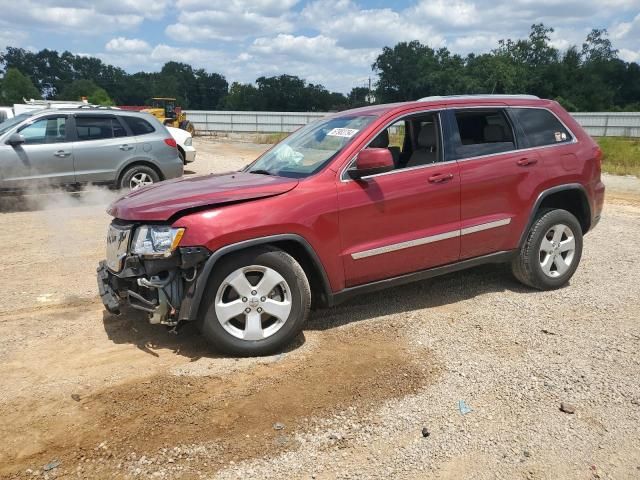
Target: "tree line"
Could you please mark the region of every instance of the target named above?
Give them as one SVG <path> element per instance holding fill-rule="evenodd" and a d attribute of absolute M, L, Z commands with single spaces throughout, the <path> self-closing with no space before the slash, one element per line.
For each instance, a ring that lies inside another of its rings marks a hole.
<path fill-rule="evenodd" d="M 285 75 L 258 78 L 254 83 L 228 83 L 224 76 L 178 62 L 167 62 L 159 72 L 141 72 L 130 74 L 97 58 L 46 49 L 36 52 L 9 46 L 0 54 L 0 104 L 22 103 L 22 98 L 42 98 L 54 100 L 77 100 L 84 95 L 92 103 L 107 105 L 148 105 L 153 96 L 175 97 L 182 108 L 212 110 L 323 111 L 339 110 L 368 104 L 412 100 L 431 95 L 498 93 L 526 93 L 557 100 L 570 111 L 640 111 L 640 64 L 620 60 L 605 30 L 593 29 L 581 46 L 573 46 L 563 51 L 552 46 L 550 38 L 553 29 L 540 24 L 534 24 L 527 38 L 500 40 L 494 50 L 484 54 L 455 55 L 446 47 L 435 49 L 418 41 L 401 42 L 392 47 L 384 47 L 371 68 L 378 78 L 371 92 L 367 87 L 355 86 L 348 95 L 327 90 L 323 85 L 309 83 L 297 76 Z"/>

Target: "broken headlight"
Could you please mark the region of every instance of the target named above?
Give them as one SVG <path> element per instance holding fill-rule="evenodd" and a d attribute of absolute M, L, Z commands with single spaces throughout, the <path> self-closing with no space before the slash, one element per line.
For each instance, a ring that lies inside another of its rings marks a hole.
<path fill-rule="evenodd" d="M 173 228 L 169 226 L 157 225 L 144 225 L 137 228 L 132 242 L 131 253 L 144 256 L 170 256 L 172 252 L 176 249 L 184 233 L 185 228 Z"/>

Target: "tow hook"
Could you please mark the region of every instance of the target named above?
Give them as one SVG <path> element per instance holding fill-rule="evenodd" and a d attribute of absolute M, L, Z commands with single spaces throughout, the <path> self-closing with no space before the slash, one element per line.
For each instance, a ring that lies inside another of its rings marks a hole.
<path fill-rule="evenodd" d="M 183 326 L 184 326 L 185 322 L 179 322 L 172 326 L 168 325 L 167 326 L 167 332 L 170 334 L 174 335 L 178 335 Z"/>

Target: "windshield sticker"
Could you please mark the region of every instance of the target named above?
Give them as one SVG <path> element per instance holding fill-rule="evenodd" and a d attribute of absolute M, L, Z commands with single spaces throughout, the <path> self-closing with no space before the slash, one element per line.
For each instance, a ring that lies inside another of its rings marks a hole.
<path fill-rule="evenodd" d="M 354 136 L 359 130 L 355 129 L 345 128 L 334 128 L 329 133 L 328 131 L 327 136 L 332 136 L 350 138 Z"/>

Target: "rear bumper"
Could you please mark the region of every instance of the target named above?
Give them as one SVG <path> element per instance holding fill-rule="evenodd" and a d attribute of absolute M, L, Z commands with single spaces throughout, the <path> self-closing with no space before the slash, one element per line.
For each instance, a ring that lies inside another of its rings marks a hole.
<path fill-rule="evenodd" d="M 188 146 L 183 148 L 185 157 L 185 163 L 190 163 L 195 161 L 196 157 L 196 151 L 194 147 L 188 147 Z"/>
<path fill-rule="evenodd" d="M 604 203 L 605 193 L 605 187 L 604 182 L 600 181 L 595 184 L 593 188 L 593 198 L 592 213 L 591 224 L 590 229 L 593 229 L 600 221 Z"/>
<path fill-rule="evenodd" d="M 172 159 L 171 162 L 160 165 L 162 173 L 163 179 L 169 179 L 178 178 L 182 177 L 184 169 L 184 165 L 182 161 L 177 154 L 177 149 L 176 152 L 176 160 Z"/>

